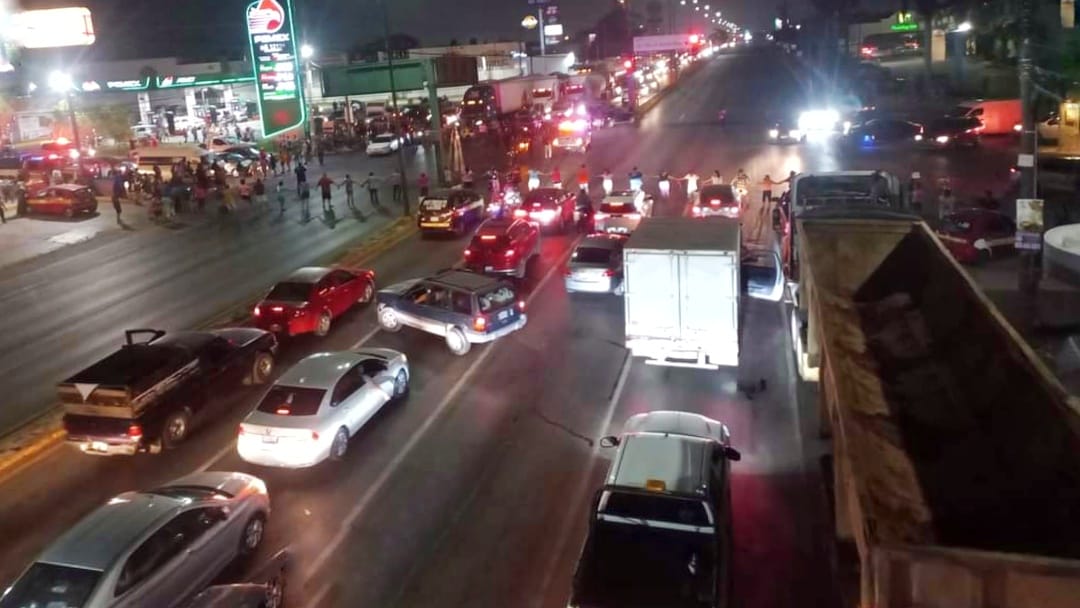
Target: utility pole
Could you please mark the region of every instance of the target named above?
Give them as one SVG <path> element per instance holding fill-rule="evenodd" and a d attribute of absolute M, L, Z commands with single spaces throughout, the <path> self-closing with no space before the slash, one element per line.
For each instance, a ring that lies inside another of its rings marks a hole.
<path fill-rule="evenodd" d="M 1020 198 L 1032 199 L 1037 198 L 1035 176 L 1037 152 L 1037 143 L 1034 120 L 1034 99 L 1032 81 L 1033 63 L 1031 43 L 1031 22 L 1034 9 L 1033 0 L 1021 0 L 1021 17 L 1020 26 L 1021 44 L 1019 60 L 1019 83 L 1022 108 L 1022 133 L 1018 165 L 1021 173 L 1020 190 Z M 1022 294 L 1034 296 L 1038 290 L 1040 269 L 1039 264 L 1039 251 L 1021 250 L 1021 264 L 1018 276 L 1018 288 Z"/>
<path fill-rule="evenodd" d="M 391 106 L 396 126 L 395 131 L 398 136 L 398 165 L 399 179 L 403 204 L 403 217 L 408 217 L 410 213 L 409 197 L 407 185 L 406 167 L 404 153 L 404 145 L 401 140 L 401 117 L 398 110 L 397 95 L 394 72 L 393 59 L 390 41 L 390 24 L 388 0 L 383 0 L 384 34 L 384 46 L 387 57 L 389 82 L 391 93 Z"/>

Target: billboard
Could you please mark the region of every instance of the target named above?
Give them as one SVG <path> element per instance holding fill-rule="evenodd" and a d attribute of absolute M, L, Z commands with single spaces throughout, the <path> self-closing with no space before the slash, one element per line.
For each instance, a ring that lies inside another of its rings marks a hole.
<path fill-rule="evenodd" d="M 661 52 L 684 51 L 691 49 L 690 37 L 685 34 L 676 34 L 674 35 L 661 35 L 635 36 L 633 40 L 634 54 L 645 54 Z"/>
<path fill-rule="evenodd" d="M 247 7 L 245 14 L 263 133 L 266 138 L 304 124 L 306 120 L 306 106 L 303 95 L 297 45 L 293 24 L 293 15 L 289 0 L 256 0 Z"/>
<path fill-rule="evenodd" d="M 10 37 L 17 46 L 33 49 L 59 47 L 92 45 L 96 39 L 90 9 L 83 7 L 62 8 L 25 11 L 12 15 Z"/>

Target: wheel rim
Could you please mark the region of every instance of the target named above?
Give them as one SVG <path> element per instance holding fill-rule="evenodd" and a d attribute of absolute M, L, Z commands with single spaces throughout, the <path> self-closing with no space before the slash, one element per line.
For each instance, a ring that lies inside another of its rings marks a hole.
<path fill-rule="evenodd" d="M 284 583 L 281 576 L 277 576 L 273 580 L 267 592 L 266 603 L 266 608 L 281 608 L 283 605 L 284 589 Z"/>
<path fill-rule="evenodd" d="M 257 548 L 261 542 L 263 534 L 263 523 L 261 519 L 257 517 L 250 521 L 245 532 L 244 540 L 246 549 L 253 550 Z"/>
<path fill-rule="evenodd" d="M 397 375 L 395 379 L 395 395 L 398 396 L 403 395 L 407 387 L 407 378 L 406 374 L 404 370 L 400 370 Z"/>
<path fill-rule="evenodd" d="M 271 373 L 273 364 L 271 359 L 267 356 L 263 356 L 258 359 L 256 369 L 257 373 L 260 378 L 267 378 Z"/>
<path fill-rule="evenodd" d="M 363 292 L 362 299 L 363 302 L 368 302 L 372 299 L 373 293 L 373 288 L 370 283 L 366 284 Z"/>
<path fill-rule="evenodd" d="M 449 345 L 452 350 L 456 352 L 462 350 L 463 340 L 459 332 L 453 331 L 448 335 L 448 339 Z"/>
<path fill-rule="evenodd" d="M 339 431 L 335 437 L 334 444 L 334 455 L 337 459 L 343 457 L 346 451 L 347 445 L 347 436 L 343 431 Z"/>
<path fill-rule="evenodd" d="M 186 421 L 181 417 L 176 417 L 169 422 L 168 429 L 168 433 L 171 440 L 177 441 L 183 438 L 186 432 Z"/>
<path fill-rule="evenodd" d="M 398 325 L 397 321 L 396 316 L 393 311 L 387 310 L 381 315 L 382 322 L 385 327 L 393 329 Z"/>

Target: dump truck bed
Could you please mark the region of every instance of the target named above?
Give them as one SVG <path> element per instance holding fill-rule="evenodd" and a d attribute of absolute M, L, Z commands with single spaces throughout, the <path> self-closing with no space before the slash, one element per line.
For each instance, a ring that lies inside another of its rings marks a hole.
<path fill-rule="evenodd" d="M 910 566 L 897 575 L 888 564 L 923 558 L 928 550 L 953 567 L 986 574 L 985 559 L 964 561 L 956 555 L 975 555 L 972 550 L 1014 555 L 998 564 L 998 574 L 1032 562 L 1023 556 L 1042 556 L 1072 561 L 1080 557 L 1080 408 L 920 220 L 800 220 L 799 235 L 803 264 L 802 289 L 821 354 L 821 408 L 833 434 L 838 534 L 855 540 L 862 560 L 864 604 L 880 606 L 980 606 L 984 604 L 916 600 L 888 602 L 880 595 L 890 582 L 868 575 L 875 568 L 896 587 L 906 580 L 910 591 L 934 583 L 932 577 L 917 581 Z M 1073 590 L 1080 591 L 1072 574 L 1080 570 L 1064 568 Z M 1000 606 L 1026 605 L 1004 602 Z"/>

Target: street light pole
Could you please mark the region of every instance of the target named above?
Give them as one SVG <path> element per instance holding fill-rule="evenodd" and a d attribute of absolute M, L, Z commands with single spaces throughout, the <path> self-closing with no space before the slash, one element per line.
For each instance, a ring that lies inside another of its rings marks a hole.
<path fill-rule="evenodd" d="M 82 176 L 82 152 L 80 135 L 73 103 L 74 99 L 71 90 L 66 91 L 66 101 L 68 108 L 75 148 L 79 152 L 75 159 L 76 163 L 76 182 Z"/>
<path fill-rule="evenodd" d="M 1019 164 L 1021 174 L 1020 191 L 1020 198 L 1033 199 L 1037 197 L 1035 174 L 1038 151 L 1034 118 L 1032 77 L 1033 63 L 1031 44 L 1031 21 L 1034 10 L 1032 0 L 1022 0 L 1020 17 L 1021 43 L 1019 62 L 1019 79 L 1022 114 L 1022 127 Z M 1032 296 L 1038 291 L 1039 277 L 1039 262 L 1038 251 L 1024 250 L 1020 254 L 1021 264 L 1018 276 L 1018 286 L 1021 293 Z"/>
<path fill-rule="evenodd" d="M 390 42 L 390 25 L 389 8 L 387 0 L 383 0 L 384 46 L 387 57 L 389 82 L 391 91 L 391 109 L 397 125 L 396 130 L 398 134 L 398 158 L 399 178 L 403 203 L 403 217 L 410 216 L 409 201 L 406 174 L 406 167 L 404 153 L 404 146 L 401 140 L 401 118 L 398 111 L 397 95 L 394 72 L 392 52 Z"/>

